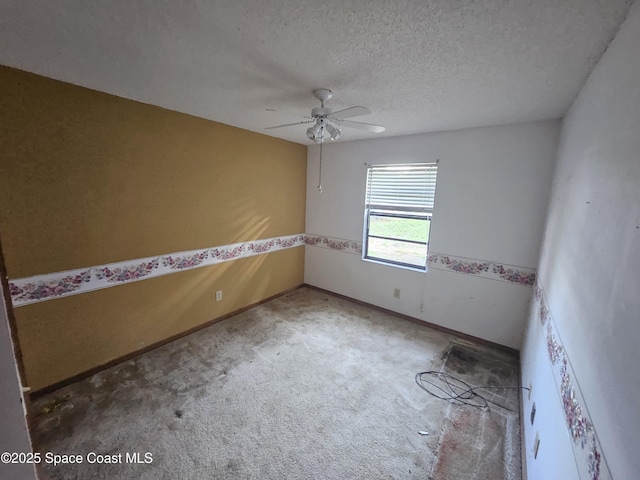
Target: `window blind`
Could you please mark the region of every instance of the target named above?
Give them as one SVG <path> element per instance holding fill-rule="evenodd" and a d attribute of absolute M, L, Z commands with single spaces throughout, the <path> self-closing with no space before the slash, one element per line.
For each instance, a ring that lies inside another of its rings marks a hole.
<path fill-rule="evenodd" d="M 367 177 L 366 208 L 371 209 L 381 209 L 432 213 L 434 204 L 437 173 L 437 163 L 423 164 L 390 165 L 378 166 L 373 165 L 368 167 Z"/>

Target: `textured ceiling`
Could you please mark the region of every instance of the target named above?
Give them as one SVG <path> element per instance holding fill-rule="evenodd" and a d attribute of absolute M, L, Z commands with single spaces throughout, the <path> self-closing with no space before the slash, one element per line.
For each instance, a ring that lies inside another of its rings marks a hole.
<path fill-rule="evenodd" d="M 382 137 L 562 117 L 624 18 L 632 0 L 421 0 L 410 1 L 206 0 L 121 0 L 99 1 L 75 0 L 3 0 L 0 5 L 0 63 L 87 87 L 301 143 L 308 143 L 303 126 L 264 131 L 265 126 L 296 122 L 318 104 L 310 90 L 323 86 L 335 91 L 329 106 L 336 110 L 355 105 L 370 106 L 373 114 L 355 119 L 388 127 Z M 342 141 L 379 135 L 344 127 Z"/>

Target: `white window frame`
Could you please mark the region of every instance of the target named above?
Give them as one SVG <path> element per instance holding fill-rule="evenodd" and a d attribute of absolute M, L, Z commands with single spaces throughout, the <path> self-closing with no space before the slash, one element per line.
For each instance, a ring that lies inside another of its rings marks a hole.
<path fill-rule="evenodd" d="M 427 268 L 428 249 L 435 198 L 435 191 L 437 176 L 437 163 L 390 164 L 367 165 L 362 260 L 425 272 Z M 422 242 L 405 239 L 375 235 L 370 234 L 370 220 L 372 216 L 397 217 L 411 219 L 423 219 L 429 222 L 429 234 L 426 242 Z M 409 263 L 390 258 L 380 258 L 369 254 L 369 238 L 374 238 L 421 245 L 425 245 L 425 265 Z"/>

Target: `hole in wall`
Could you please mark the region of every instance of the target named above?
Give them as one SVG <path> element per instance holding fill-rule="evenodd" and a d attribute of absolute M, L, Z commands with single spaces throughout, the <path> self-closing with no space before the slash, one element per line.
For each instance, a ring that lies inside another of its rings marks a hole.
<path fill-rule="evenodd" d="M 532 406 L 530 417 L 531 424 L 533 425 L 535 417 L 536 411 L 536 406 L 535 401 Z"/>

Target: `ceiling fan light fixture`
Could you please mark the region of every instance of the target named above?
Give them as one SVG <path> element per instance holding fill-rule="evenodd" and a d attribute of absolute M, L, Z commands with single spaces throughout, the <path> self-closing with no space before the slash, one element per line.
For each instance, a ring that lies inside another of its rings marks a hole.
<path fill-rule="evenodd" d="M 315 140 L 316 136 L 313 128 L 311 127 L 309 128 L 308 128 L 306 132 L 307 136 L 310 140 Z"/>
<path fill-rule="evenodd" d="M 317 124 L 307 129 L 307 136 L 309 139 L 317 142 L 320 137 L 321 137 L 322 133 L 322 128 L 320 124 Z"/>
<path fill-rule="evenodd" d="M 340 129 L 336 128 L 329 124 L 328 123 L 327 128 L 328 132 L 330 133 L 330 137 L 332 141 L 338 140 L 343 132 Z"/>

